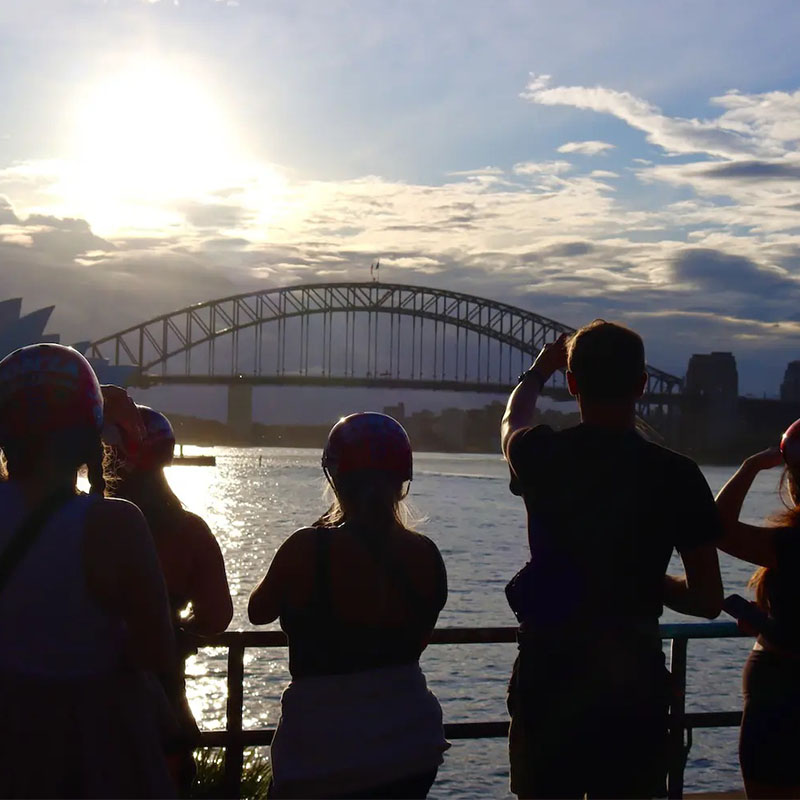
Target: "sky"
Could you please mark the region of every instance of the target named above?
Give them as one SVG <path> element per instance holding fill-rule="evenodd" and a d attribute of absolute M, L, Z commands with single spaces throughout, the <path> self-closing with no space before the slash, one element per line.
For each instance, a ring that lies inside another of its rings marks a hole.
<path fill-rule="evenodd" d="M 369 280 L 369 264 L 380 256 L 382 280 L 455 289 L 509 302 L 576 327 L 598 316 L 626 323 L 644 334 L 650 364 L 682 376 L 692 352 L 734 351 L 743 393 L 776 395 L 787 362 L 800 356 L 800 5 L 794 2 L 692 2 L 479 0 L 34 0 L 0 3 L 0 282 L 0 297 L 23 296 L 25 310 L 56 304 L 50 328 L 70 340 L 96 338 L 194 302 L 257 289 L 319 280 Z"/>

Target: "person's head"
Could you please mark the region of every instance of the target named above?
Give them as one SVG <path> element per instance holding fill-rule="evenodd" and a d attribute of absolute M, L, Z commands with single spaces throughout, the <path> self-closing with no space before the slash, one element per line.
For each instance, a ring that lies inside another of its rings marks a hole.
<path fill-rule="evenodd" d="M 631 405 L 642 395 L 647 380 L 643 342 L 640 336 L 625 326 L 598 319 L 577 331 L 569 340 L 568 351 L 567 378 L 570 392 L 579 398 L 582 405 Z"/>
<path fill-rule="evenodd" d="M 778 487 L 778 492 L 785 506 L 784 510 L 771 518 L 772 524 L 777 527 L 786 528 L 800 528 L 800 420 L 796 420 L 783 434 L 780 441 L 780 448 L 785 464 Z M 757 605 L 768 611 L 768 601 L 766 593 L 766 578 L 770 569 L 760 566 L 751 577 L 748 586 L 754 589 Z"/>
<path fill-rule="evenodd" d="M 141 441 L 136 442 L 119 426 L 107 426 L 103 433 L 106 443 L 110 445 L 115 455 L 115 479 L 112 486 L 112 494 L 132 501 L 141 509 L 151 528 L 155 532 L 172 522 L 175 514 L 182 510 L 183 506 L 170 487 L 164 473 L 164 468 L 172 463 L 175 444 L 175 435 L 171 424 L 165 415 L 147 406 L 137 405 L 144 432 Z"/>
<path fill-rule="evenodd" d="M 374 412 L 360 412 L 340 419 L 330 431 L 322 456 L 322 467 L 333 489 L 336 499 L 334 505 L 322 519 L 321 524 L 332 525 L 347 521 L 359 522 L 377 530 L 387 530 L 397 525 L 404 526 L 401 503 L 407 491 L 406 486 L 413 476 L 411 446 L 407 433 L 401 425 L 390 416 Z"/>
<path fill-rule="evenodd" d="M 86 464 L 93 493 L 103 493 L 105 489 L 103 470 L 104 451 L 100 435 L 103 421 L 103 398 L 96 375 L 87 360 L 74 349 L 56 344 L 37 344 L 18 349 L 0 361 L 0 441 L 8 477 L 14 480 L 75 479 L 78 470 Z"/>

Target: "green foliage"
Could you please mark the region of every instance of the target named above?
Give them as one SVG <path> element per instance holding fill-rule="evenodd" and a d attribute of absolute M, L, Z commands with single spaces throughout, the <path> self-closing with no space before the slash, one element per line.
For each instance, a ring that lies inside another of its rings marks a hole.
<path fill-rule="evenodd" d="M 197 775 L 189 797 L 205 800 L 215 800 L 226 797 L 224 790 L 224 768 L 225 758 L 223 750 L 207 748 L 195 751 L 194 755 L 197 768 Z M 240 797 L 244 800 L 266 800 L 268 787 L 271 781 L 271 766 L 269 760 L 253 750 L 245 750 L 242 774 Z"/>

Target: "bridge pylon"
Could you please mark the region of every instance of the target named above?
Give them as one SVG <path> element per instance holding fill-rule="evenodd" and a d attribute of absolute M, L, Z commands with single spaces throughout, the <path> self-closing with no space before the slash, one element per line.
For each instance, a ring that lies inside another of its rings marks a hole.
<path fill-rule="evenodd" d="M 231 383 L 228 388 L 227 409 L 227 423 L 237 436 L 243 439 L 250 439 L 253 431 L 253 385 L 246 383 Z"/>

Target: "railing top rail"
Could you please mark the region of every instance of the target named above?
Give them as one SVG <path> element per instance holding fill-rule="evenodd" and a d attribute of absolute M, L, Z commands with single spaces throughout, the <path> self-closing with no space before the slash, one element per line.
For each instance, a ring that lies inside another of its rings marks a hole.
<path fill-rule="evenodd" d="M 515 643 L 517 628 L 512 626 L 503 627 L 448 627 L 436 628 L 432 633 L 430 644 L 437 644 Z M 199 647 L 283 647 L 287 645 L 286 635 L 281 630 L 246 631 L 230 631 L 213 636 L 194 639 Z M 708 622 L 704 623 L 667 623 L 659 625 L 659 632 L 662 640 L 681 639 L 699 639 L 741 637 L 747 636 L 732 622 Z"/>

